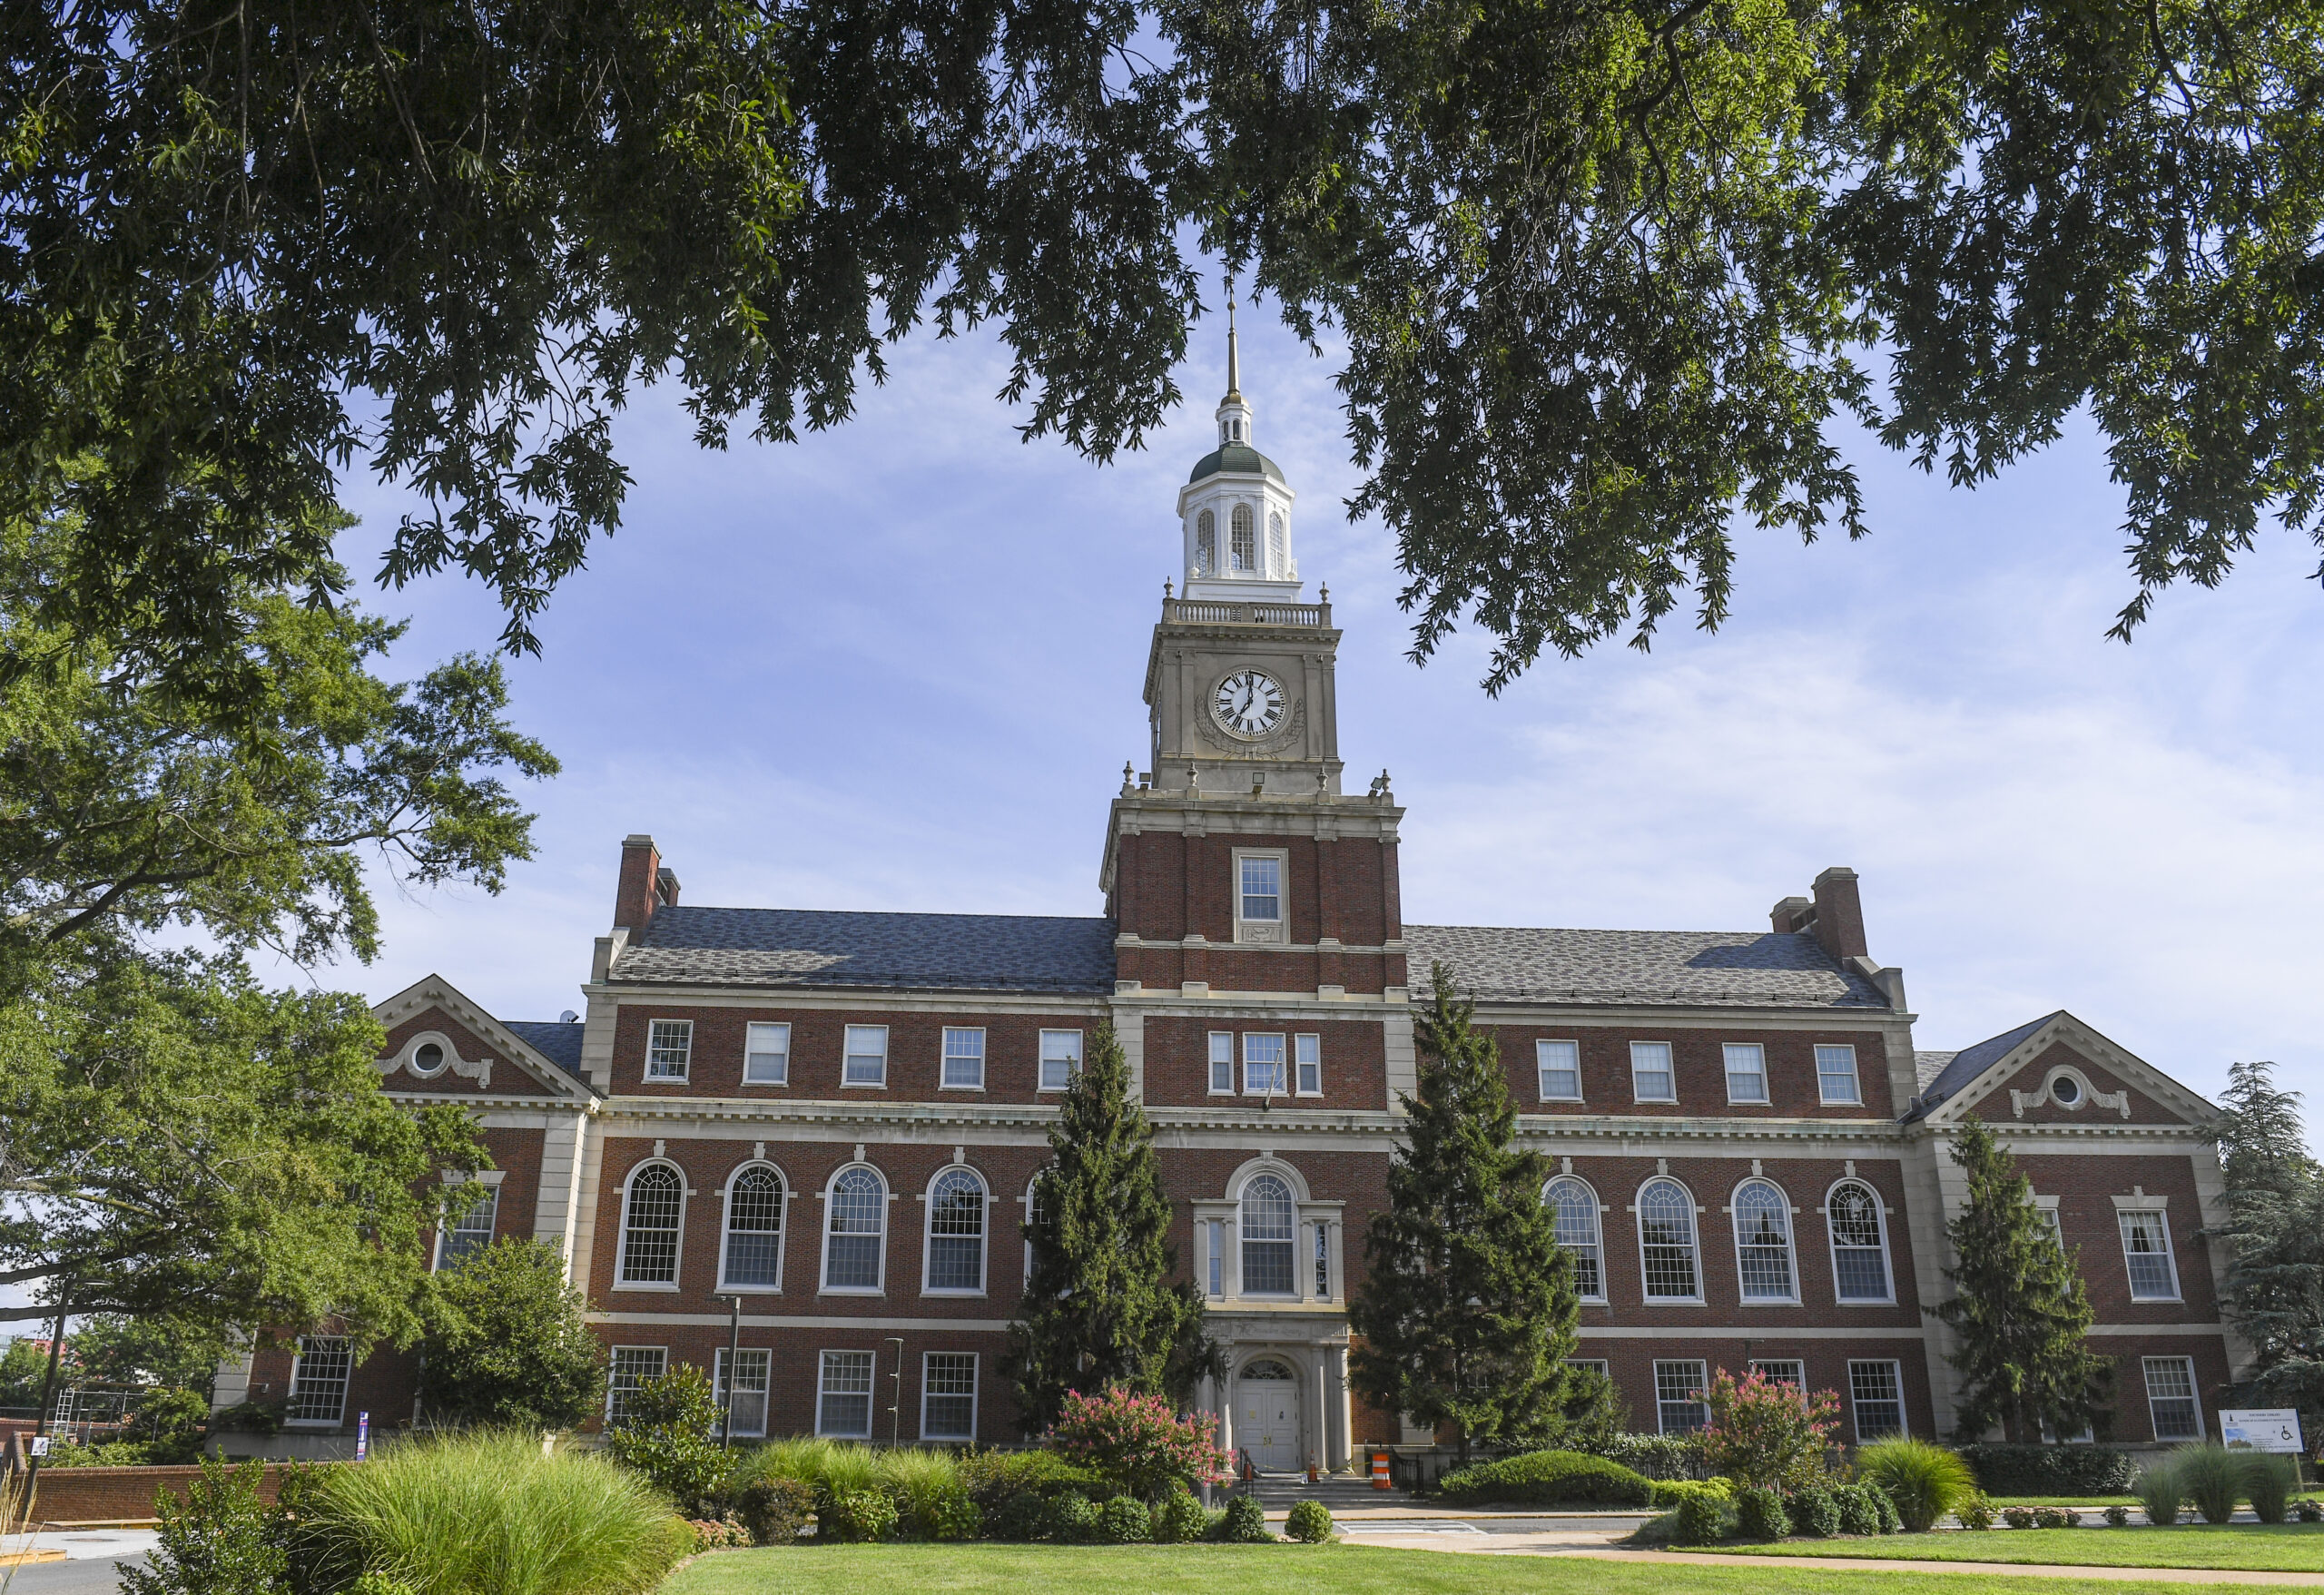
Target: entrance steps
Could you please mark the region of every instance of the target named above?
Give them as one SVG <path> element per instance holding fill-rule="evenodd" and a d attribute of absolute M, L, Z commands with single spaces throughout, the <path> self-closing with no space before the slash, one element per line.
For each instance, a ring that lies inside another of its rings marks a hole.
<path fill-rule="evenodd" d="M 1376 1490 L 1366 1476 L 1349 1473 L 1328 1475 L 1315 1482 L 1308 1482 L 1304 1473 L 1260 1474 L 1238 1487 L 1239 1492 L 1255 1498 L 1268 1512 L 1285 1511 L 1300 1500 L 1317 1500 L 1336 1514 L 1357 1509 L 1395 1505 L 1410 1505 L 1413 1498 L 1404 1490 Z"/>

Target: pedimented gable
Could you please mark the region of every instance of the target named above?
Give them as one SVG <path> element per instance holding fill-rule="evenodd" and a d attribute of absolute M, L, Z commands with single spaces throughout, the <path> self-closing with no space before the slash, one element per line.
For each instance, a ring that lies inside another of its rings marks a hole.
<path fill-rule="evenodd" d="M 1924 1099 L 1939 1098 L 1923 1110 L 1932 1123 L 1957 1123 L 1973 1117 L 1995 1125 L 2118 1124 L 2193 1126 L 2209 1122 L 2218 1110 L 2197 1094 L 2063 1011 L 1955 1056 L 1982 1063 L 1971 1078 L 1940 1078 Z"/>
<path fill-rule="evenodd" d="M 394 1094 L 438 1096 L 451 1099 L 485 1096 L 583 1099 L 590 1096 L 586 1087 L 509 1027 L 491 1016 L 439 977 L 430 976 L 375 1006 L 372 1012 L 388 1030 L 388 1046 L 378 1062 L 384 1088 Z"/>

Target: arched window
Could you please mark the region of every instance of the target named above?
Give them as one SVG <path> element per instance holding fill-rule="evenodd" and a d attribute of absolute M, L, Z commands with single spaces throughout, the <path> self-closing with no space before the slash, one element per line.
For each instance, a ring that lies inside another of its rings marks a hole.
<path fill-rule="evenodd" d="M 1638 1206 L 1645 1295 L 1649 1300 L 1699 1300 L 1701 1296 L 1693 1202 L 1688 1191 L 1675 1180 L 1665 1177 L 1650 1180 L 1640 1192 Z"/>
<path fill-rule="evenodd" d="M 1792 1301 L 1797 1297 L 1788 1202 L 1781 1190 L 1768 1181 L 1755 1179 L 1739 1186 L 1732 1201 L 1741 1297 L 1747 1301 Z"/>
<path fill-rule="evenodd" d="M 1244 1187 L 1240 1202 L 1239 1223 L 1242 1255 L 1242 1290 L 1245 1295 L 1291 1295 L 1295 1288 L 1295 1247 L 1296 1205 L 1288 1185 L 1275 1175 L 1263 1174 L 1252 1177 Z"/>
<path fill-rule="evenodd" d="M 842 1172 L 833 1182 L 828 1196 L 823 1288 L 835 1291 L 877 1291 L 881 1287 L 886 1206 L 885 1184 L 874 1170 L 859 1164 Z"/>
<path fill-rule="evenodd" d="M 987 1197 L 985 1184 L 973 1170 L 955 1167 L 940 1175 L 929 1193 L 926 1289 L 931 1292 L 980 1293 L 983 1292 Z"/>
<path fill-rule="evenodd" d="M 1217 568 L 1216 527 L 1215 514 L 1211 509 L 1206 508 L 1199 512 L 1196 524 L 1196 566 L 1198 574 L 1207 575 L 1215 574 Z"/>
<path fill-rule="evenodd" d="M 1290 574 L 1287 549 L 1287 533 L 1285 517 L 1279 511 L 1271 513 L 1269 519 L 1269 566 L 1267 574 L 1275 579 L 1287 579 Z"/>
<path fill-rule="evenodd" d="M 1549 1181 L 1542 1200 L 1551 1209 L 1557 1244 L 1572 1257 L 1576 1294 L 1584 1300 L 1603 1301 L 1605 1293 L 1599 1203 L 1590 1186 L 1579 1178 L 1568 1175 Z"/>
<path fill-rule="evenodd" d="M 1841 1302 L 1886 1302 L 1892 1299 L 1883 1209 L 1877 1195 L 1860 1181 L 1847 1180 L 1835 1186 L 1827 1199 L 1827 1215 L 1832 1246 L 1837 1295 Z"/>
<path fill-rule="evenodd" d="M 728 1289 L 779 1289 L 781 1281 L 782 1246 L 785 1200 L 783 1180 L 778 1172 L 765 1165 L 752 1165 L 738 1171 L 730 1181 L 727 1192 L 722 1285 Z"/>
<path fill-rule="evenodd" d="M 684 1187 L 681 1173 L 667 1163 L 648 1163 L 633 1173 L 625 1202 L 619 1284 L 675 1285 Z"/>
<path fill-rule="evenodd" d="M 1233 507 L 1230 517 L 1232 569 L 1235 574 L 1252 574 L 1255 570 L 1256 556 L 1252 510 L 1247 504 L 1238 504 Z"/>

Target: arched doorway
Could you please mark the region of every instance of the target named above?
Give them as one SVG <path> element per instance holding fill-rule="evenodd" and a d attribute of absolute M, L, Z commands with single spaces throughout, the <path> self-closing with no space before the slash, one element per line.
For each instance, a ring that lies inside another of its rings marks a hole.
<path fill-rule="evenodd" d="M 1263 1357 L 1244 1366 L 1236 1381 L 1235 1440 L 1256 1469 L 1267 1472 L 1292 1472 L 1301 1467 L 1300 1437 L 1301 1409 L 1296 1383 L 1289 1367 L 1280 1360 Z"/>

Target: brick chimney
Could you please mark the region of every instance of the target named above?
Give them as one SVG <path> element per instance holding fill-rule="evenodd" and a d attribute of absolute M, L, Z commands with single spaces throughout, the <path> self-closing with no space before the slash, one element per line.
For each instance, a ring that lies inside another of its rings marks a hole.
<path fill-rule="evenodd" d="M 679 886 L 674 872 L 663 866 L 654 838 L 643 833 L 627 836 L 623 843 L 613 924 L 638 932 L 649 926 L 657 909 L 676 902 Z"/>
<path fill-rule="evenodd" d="M 1778 901 L 1770 911 L 1771 929 L 1777 933 L 1787 934 L 1798 932 L 1812 926 L 1815 916 L 1814 905 L 1810 899 L 1801 896 L 1790 896 Z"/>
<path fill-rule="evenodd" d="M 1814 915 L 1812 929 L 1820 944 L 1837 960 L 1844 963 L 1852 959 L 1869 955 L 1860 901 L 1857 876 L 1851 868 L 1836 865 L 1820 872 L 1813 882 Z"/>

